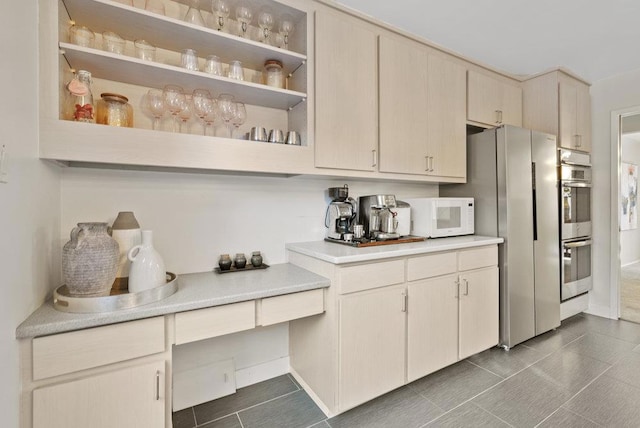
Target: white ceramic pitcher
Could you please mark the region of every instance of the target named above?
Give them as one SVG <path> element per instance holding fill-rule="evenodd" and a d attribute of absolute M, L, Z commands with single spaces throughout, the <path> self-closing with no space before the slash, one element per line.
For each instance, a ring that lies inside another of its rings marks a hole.
<path fill-rule="evenodd" d="M 130 268 L 128 288 L 130 293 L 140 292 L 166 283 L 166 274 L 164 261 L 160 255 L 153 246 L 152 239 L 152 230 L 141 230 L 142 243 L 131 248 L 127 255 L 128 259 L 132 263 Z"/>

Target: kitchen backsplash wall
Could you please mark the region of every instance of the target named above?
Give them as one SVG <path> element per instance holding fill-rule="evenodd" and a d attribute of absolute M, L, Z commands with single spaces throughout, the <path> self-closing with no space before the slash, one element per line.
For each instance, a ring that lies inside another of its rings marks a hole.
<path fill-rule="evenodd" d="M 143 229 L 151 229 L 154 233 L 154 245 L 163 257 L 168 270 L 177 273 L 200 272 L 212 269 L 221 253 L 234 254 L 240 252 L 262 251 L 267 265 L 286 262 L 285 243 L 319 240 L 325 237 L 324 216 L 329 200 L 326 189 L 347 184 L 352 197 L 378 193 L 393 193 L 400 199 L 404 197 L 437 196 L 438 186 L 429 184 L 412 184 L 301 177 L 245 176 L 95 169 L 68 168 L 63 171 L 62 196 L 61 246 L 69 239 L 68 232 L 80 221 L 104 221 L 112 223 L 119 211 L 133 211 Z"/>

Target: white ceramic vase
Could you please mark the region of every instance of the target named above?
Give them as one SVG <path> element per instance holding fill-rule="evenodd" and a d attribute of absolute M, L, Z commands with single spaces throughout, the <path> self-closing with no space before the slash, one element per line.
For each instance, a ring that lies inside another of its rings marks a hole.
<path fill-rule="evenodd" d="M 166 273 L 164 261 L 160 255 L 153 246 L 152 239 L 153 235 L 151 230 L 141 230 L 142 243 L 130 249 L 127 256 L 131 264 L 129 271 L 129 276 L 128 287 L 130 293 L 140 292 L 166 283 Z"/>
<path fill-rule="evenodd" d="M 114 222 L 112 228 L 112 238 L 117 241 L 119 245 L 120 251 L 118 263 L 118 270 L 113 288 L 117 290 L 124 290 L 128 289 L 128 280 L 130 267 L 130 263 L 128 259 L 128 252 L 134 247 L 141 244 L 141 233 L 139 224 L 134 216 L 133 212 L 120 212 Z"/>

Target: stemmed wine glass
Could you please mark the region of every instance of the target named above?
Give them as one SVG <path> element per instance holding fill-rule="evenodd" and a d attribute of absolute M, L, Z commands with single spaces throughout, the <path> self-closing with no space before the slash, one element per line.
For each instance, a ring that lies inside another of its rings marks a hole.
<path fill-rule="evenodd" d="M 205 115 L 203 119 L 205 124 L 205 131 L 204 135 L 207 135 L 207 130 L 210 126 L 212 130 L 211 136 L 215 136 L 215 129 L 213 125 L 219 115 L 219 111 L 217 103 L 215 99 L 212 99 L 210 103 L 207 104 L 205 111 Z"/>
<path fill-rule="evenodd" d="M 164 101 L 163 92 L 159 90 L 155 89 L 150 89 L 145 96 L 144 104 L 154 118 L 152 124 L 152 130 L 159 130 L 160 124 L 160 120 L 166 111 Z"/>
<path fill-rule="evenodd" d="M 182 88 L 176 85 L 166 85 L 163 90 L 163 96 L 166 109 L 172 114 L 173 118 L 173 132 L 178 132 L 178 119 L 177 114 L 182 110 L 185 99 L 185 95 Z"/>
<path fill-rule="evenodd" d="M 236 17 L 237 21 L 241 23 L 242 34 L 241 35 L 242 37 L 246 37 L 246 33 L 249 25 L 253 17 L 253 14 L 250 7 L 248 3 L 244 2 L 240 2 L 236 7 Z"/>
<path fill-rule="evenodd" d="M 194 89 L 192 96 L 192 100 L 193 110 L 196 116 L 202 120 L 203 124 L 203 135 L 207 135 L 206 134 L 207 125 L 205 119 L 207 113 L 210 109 L 211 104 L 213 104 L 213 100 L 209 91 L 205 89 Z"/>
<path fill-rule="evenodd" d="M 268 7 L 263 7 L 260 11 L 258 18 L 258 24 L 261 31 L 260 37 L 264 43 L 269 43 L 269 36 L 275 22 L 273 13 L 271 11 Z"/>
<path fill-rule="evenodd" d="M 234 117 L 236 108 L 236 104 L 232 95 L 228 94 L 221 94 L 218 98 L 218 106 L 220 113 L 221 117 L 228 129 L 230 139 L 232 136 L 232 130 L 233 126 L 231 122 Z"/>
<path fill-rule="evenodd" d="M 233 126 L 238 130 L 241 125 L 245 123 L 247 116 L 246 108 L 243 102 L 235 102 L 235 112 L 232 121 Z"/>
<path fill-rule="evenodd" d="M 293 16 L 287 13 L 286 13 L 281 16 L 280 20 L 279 33 L 282 35 L 284 43 L 284 49 L 288 49 L 288 42 L 289 36 L 293 33 L 294 29 Z"/>
<path fill-rule="evenodd" d="M 189 7 L 185 16 L 183 20 L 194 25 L 205 26 L 205 23 L 202 15 L 199 9 L 199 0 L 189 0 Z"/>
<path fill-rule="evenodd" d="M 182 133 L 189 133 L 190 129 L 189 128 L 188 122 L 192 116 L 192 112 L 193 108 L 192 99 L 191 95 L 185 95 L 184 101 L 182 104 L 182 108 L 178 114 L 178 118 L 180 119 L 179 130 Z M 183 130 L 183 126 L 186 128 Z"/>
<path fill-rule="evenodd" d="M 222 31 L 224 27 L 225 23 L 225 19 L 229 17 L 230 13 L 230 7 L 226 0 L 212 0 L 212 10 L 217 17 L 218 27 L 218 31 Z"/>

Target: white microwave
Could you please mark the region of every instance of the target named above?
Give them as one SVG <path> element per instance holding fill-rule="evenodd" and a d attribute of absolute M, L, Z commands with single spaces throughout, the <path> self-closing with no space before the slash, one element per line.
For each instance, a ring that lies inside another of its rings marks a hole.
<path fill-rule="evenodd" d="M 437 198 L 421 198 L 405 199 L 403 200 L 411 205 L 411 235 L 418 236 L 433 238 L 474 234 L 474 198 Z"/>

